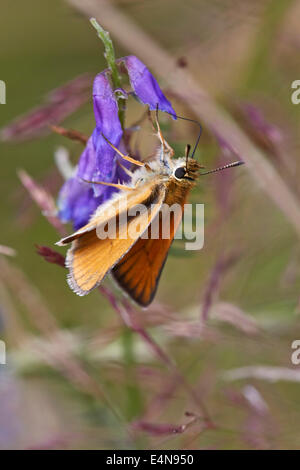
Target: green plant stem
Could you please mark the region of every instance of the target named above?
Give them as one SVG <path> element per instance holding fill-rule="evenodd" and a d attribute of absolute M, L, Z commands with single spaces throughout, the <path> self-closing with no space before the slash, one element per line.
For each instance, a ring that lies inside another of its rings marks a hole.
<path fill-rule="evenodd" d="M 119 74 L 118 68 L 116 64 L 115 53 L 113 43 L 108 32 L 104 30 L 95 18 L 90 18 L 90 22 L 97 32 L 98 37 L 100 38 L 104 45 L 105 53 L 104 51 L 104 56 L 107 62 L 111 75 L 112 84 L 115 89 L 121 88 L 121 78 Z M 125 114 L 125 107 L 126 101 L 121 98 L 118 100 L 119 112 L 119 117 L 121 125 L 124 130 Z"/>
<path fill-rule="evenodd" d="M 135 375 L 134 366 L 135 368 L 134 343 L 134 339 L 135 337 L 133 331 L 126 327 L 125 327 L 122 335 L 123 353 L 123 357 L 126 368 L 127 376 L 127 416 L 129 420 L 131 420 L 140 415 L 142 410 L 142 402 L 139 388 L 138 387 Z"/>

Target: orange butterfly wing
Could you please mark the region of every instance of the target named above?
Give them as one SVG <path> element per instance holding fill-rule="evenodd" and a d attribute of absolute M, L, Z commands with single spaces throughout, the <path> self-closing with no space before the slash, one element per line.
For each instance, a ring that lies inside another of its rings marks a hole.
<path fill-rule="evenodd" d="M 137 191 L 138 201 L 133 193 L 130 202 L 130 208 L 135 207 L 137 202 L 141 203 L 148 201 L 147 211 L 142 214 L 129 218 L 128 224 L 124 224 L 119 227 L 118 233 L 116 238 L 111 238 L 99 239 L 96 230 L 99 220 L 102 224 L 102 215 L 92 217 L 91 222 L 71 236 L 67 237 L 59 242 L 62 245 L 72 242 L 72 246 L 68 251 L 66 261 L 66 265 L 69 269 L 68 282 L 72 290 L 76 293 L 81 296 L 88 294 L 91 290 L 98 286 L 107 273 L 122 257 L 130 248 L 135 242 L 137 238 L 131 235 L 130 230 L 134 224 L 140 225 L 142 233 L 149 225 L 158 212 L 165 197 L 165 191 L 163 185 L 147 185 L 144 191 Z M 154 208 L 150 211 L 152 203 Z"/>
<path fill-rule="evenodd" d="M 112 270 L 112 274 L 119 285 L 135 302 L 144 307 L 151 303 L 155 295 L 162 270 L 166 261 L 169 249 L 173 241 L 177 229 L 182 219 L 183 207 L 183 202 L 180 211 L 175 213 L 171 213 L 169 238 L 162 238 L 163 232 L 164 213 L 160 212 L 147 230 L 148 231 L 149 239 L 140 238 Z M 158 223 L 159 229 L 159 236 L 156 240 L 150 238 L 151 225 Z"/>

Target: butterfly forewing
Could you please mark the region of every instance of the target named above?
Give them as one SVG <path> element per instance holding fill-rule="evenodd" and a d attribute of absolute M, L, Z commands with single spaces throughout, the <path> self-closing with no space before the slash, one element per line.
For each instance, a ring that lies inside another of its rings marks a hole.
<path fill-rule="evenodd" d="M 127 222 L 117 227 L 117 235 L 113 238 L 98 239 L 97 228 L 100 224 L 104 224 L 108 217 L 104 218 L 100 215 L 93 217 L 90 223 L 71 236 L 66 239 L 62 240 L 63 244 L 73 240 L 72 245 L 67 254 L 66 264 L 69 269 L 68 281 L 71 288 L 79 295 L 85 295 L 98 285 L 107 273 L 126 253 L 136 241 L 140 235 L 145 231 L 158 212 L 165 198 L 165 189 L 163 184 L 146 185 L 143 191 L 139 190 L 138 195 L 131 195 L 130 202 L 126 209 L 134 213 L 134 207 L 142 203 L 145 207 L 145 211 L 134 216 L 127 217 Z M 138 231 L 134 230 L 134 226 L 139 227 Z M 122 214 L 118 213 L 117 220 Z"/>

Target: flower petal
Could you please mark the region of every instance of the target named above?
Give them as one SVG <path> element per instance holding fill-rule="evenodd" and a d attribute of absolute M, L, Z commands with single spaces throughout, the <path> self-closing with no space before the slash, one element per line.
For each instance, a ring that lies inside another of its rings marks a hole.
<path fill-rule="evenodd" d="M 95 161 L 95 154 L 92 137 L 88 141 L 86 149 L 81 156 L 78 170 L 76 176 L 69 179 L 65 182 L 60 191 L 57 202 L 59 219 L 63 222 L 73 222 L 74 228 L 76 230 L 86 224 L 89 220 L 91 216 L 98 206 L 108 200 L 117 189 L 103 185 L 94 185 L 95 186 L 100 186 L 101 192 L 100 196 L 96 197 L 92 186 L 86 183 L 81 179 L 88 179 L 94 173 Z M 117 155 L 114 162 L 115 168 L 115 172 L 111 182 L 116 183 L 120 182 L 123 183 L 129 180 L 130 176 L 117 164 L 117 159 L 125 167 L 130 168 L 130 162 L 124 161 Z M 121 140 L 120 147 L 121 151 L 125 152 L 125 146 Z M 91 181 L 97 180 L 94 177 Z M 77 176 L 80 174 L 84 176 Z"/>
<path fill-rule="evenodd" d="M 156 80 L 147 67 L 135 56 L 131 55 L 123 58 L 123 60 L 127 69 L 131 85 L 135 93 L 142 103 L 149 105 L 151 110 L 155 110 L 157 106 L 162 111 L 170 113 L 176 120 L 176 114 L 170 102 L 163 93 Z"/>
<path fill-rule="evenodd" d="M 94 81 L 93 92 L 94 111 L 96 122 L 96 127 L 93 133 L 92 138 L 95 151 L 96 162 L 93 174 L 91 180 L 99 181 L 112 182 L 114 178 L 116 170 L 116 165 L 115 152 L 111 146 L 106 141 L 103 136 L 118 148 L 123 133 L 118 114 L 118 105 L 109 81 L 104 72 L 97 75 Z M 94 192 L 97 197 L 104 192 L 104 186 L 98 185 L 94 185 Z"/>
<path fill-rule="evenodd" d="M 77 177 L 86 180 L 92 180 L 94 172 L 96 168 L 96 154 L 93 141 L 93 134 L 89 139 L 84 150 L 81 155 L 79 160 L 77 173 Z"/>
<path fill-rule="evenodd" d="M 122 135 L 122 130 L 118 115 L 118 106 L 115 96 L 105 72 L 97 75 L 94 81 L 93 90 L 93 98 L 96 126 L 91 137 L 88 142 L 86 147 L 80 158 L 77 175 L 80 178 L 92 181 L 97 181 L 112 182 L 115 176 L 116 168 L 115 152 L 111 146 L 104 139 L 103 135 L 114 145 L 118 148 Z M 95 196 L 97 197 L 105 193 L 106 189 L 105 186 L 97 185 L 93 186 Z"/>
<path fill-rule="evenodd" d="M 80 181 L 78 178 L 74 177 L 66 181 L 62 187 L 59 194 L 57 203 L 58 207 L 58 217 L 64 222 L 73 222 L 74 228 L 76 230 L 86 224 L 93 213 L 100 203 L 102 198 L 98 198 L 94 197 L 92 186 Z"/>

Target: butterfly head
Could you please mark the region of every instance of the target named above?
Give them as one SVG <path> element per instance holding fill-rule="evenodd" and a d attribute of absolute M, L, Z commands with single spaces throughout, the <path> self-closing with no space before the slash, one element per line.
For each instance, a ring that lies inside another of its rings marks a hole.
<path fill-rule="evenodd" d="M 183 183 L 188 185 L 193 183 L 198 179 L 201 166 L 196 160 L 192 159 L 188 159 L 188 161 L 185 160 L 185 159 L 181 159 L 178 161 L 178 165 L 174 168 L 173 172 L 173 176 L 177 182 Z"/>

